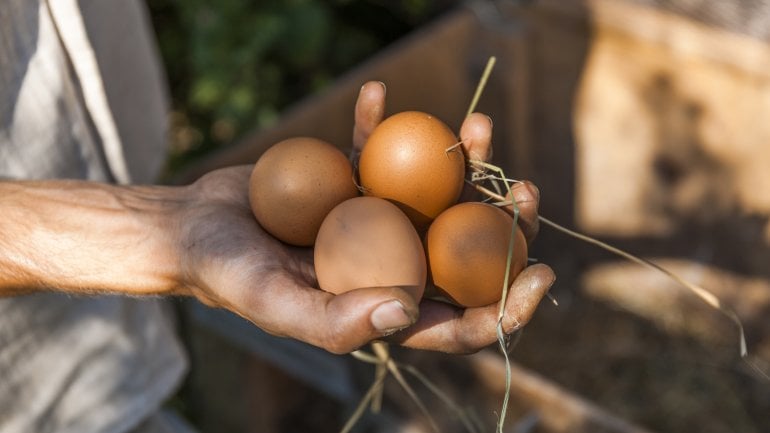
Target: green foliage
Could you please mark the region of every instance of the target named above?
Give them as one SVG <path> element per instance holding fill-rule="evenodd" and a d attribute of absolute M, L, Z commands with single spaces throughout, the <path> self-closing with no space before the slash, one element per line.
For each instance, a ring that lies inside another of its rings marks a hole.
<path fill-rule="evenodd" d="M 149 0 L 148 2 L 170 84 L 173 103 L 171 169 L 190 159 L 232 141 L 246 131 L 271 125 L 287 105 L 328 85 L 338 75 L 448 7 L 454 2 L 432 2 L 425 0 L 340 0 L 332 1 L 310 0 L 265 1 L 223 0 L 212 2 L 197 0 Z"/>

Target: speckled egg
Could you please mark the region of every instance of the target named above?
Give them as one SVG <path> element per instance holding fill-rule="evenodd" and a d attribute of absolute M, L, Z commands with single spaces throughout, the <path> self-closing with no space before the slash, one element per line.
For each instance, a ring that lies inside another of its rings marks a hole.
<path fill-rule="evenodd" d="M 427 276 L 426 261 L 421 240 L 408 218 L 398 207 L 388 201 L 374 197 L 358 197 L 346 201 L 335 207 L 324 220 L 318 233 L 314 249 L 314 264 L 319 287 L 326 291 L 337 294 L 360 288 L 397 286 L 406 290 L 418 301 L 423 296 Z"/>
<path fill-rule="evenodd" d="M 501 297 L 505 274 L 510 240 L 513 233 L 513 218 L 504 211 L 492 205 L 478 202 L 465 202 L 451 207 L 438 216 L 431 225 L 426 236 L 425 244 L 431 281 L 438 292 L 452 302 L 465 307 L 476 307 L 488 305 L 498 301 Z M 525 238 L 520 228 L 516 227 L 514 242 L 514 252 L 510 267 L 509 285 L 527 264 L 527 247 Z"/>
<path fill-rule="evenodd" d="M 261 226 L 272 235 L 283 242 L 298 246 L 309 246 L 313 244 L 323 219 L 338 204 L 359 194 L 353 178 L 352 166 L 346 156 L 337 148 L 331 144 L 315 138 L 303 137 L 295 137 L 279 142 L 267 150 L 259 159 L 254 167 L 250 178 L 249 193 L 250 204 L 255 217 Z"/>
<path fill-rule="evenodd" d="M 455 146 L 459 140 L 446 124 L 430 114 L 414 111 L 407 111 L 390 116 L 376 127 L 368 139 L 362 151 L 359 164 L 360 181 L 365 194 L 390 200 L 400 207 L 418 229 L 422 230 L 445 209 L 457 202 L 464 184 L 465 160 L 461 146 Z"/>

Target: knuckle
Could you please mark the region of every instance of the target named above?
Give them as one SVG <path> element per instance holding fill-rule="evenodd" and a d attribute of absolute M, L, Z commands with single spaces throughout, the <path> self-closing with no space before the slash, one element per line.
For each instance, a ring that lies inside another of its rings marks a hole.
<path fill-rule="evenodd" d="M 504 334 L 509 335 L 519 330 L 523 327 L 525 323 L 520 320 L 516 315 L 510 315 L 506 319 L 503 324 L 503 330 Z"/>
<path fill-rule="evenodd" d="M 457 318 L 454 321 L 455 325 L 453 331 L 452 341 L 454 342 L 450 348 L 449 348 L 452 353 L 459 354 L 471 354 L 477 352 L 480 348 L 477 339 L 467 328 L 462 326 L 463 321 L 461 319 L 463 312 L 459 311 L 455 313 Z"/>

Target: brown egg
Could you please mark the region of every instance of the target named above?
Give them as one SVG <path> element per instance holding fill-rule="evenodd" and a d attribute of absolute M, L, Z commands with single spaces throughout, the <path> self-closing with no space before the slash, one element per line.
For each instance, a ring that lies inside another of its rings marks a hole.
<path fill-rule="evenodd" d="M 459 141 L 453 132 L 439 119 L 423 112 L 407 111 L 389 117 L 376 127 L 364 146 L 359 163 L 360 182 L 365 194 L 391 200 L 403 210 L 418 229 L 422 230 L 445 209 L 456 203 L 464 185 L 465 161 L 461 146 L 453 147 Z"/>
<path fill-rule="evenodd" d="M 314 263 L 319 287 L 328 292 L 339 294 L 358 288 L 399 286 L 405 289 L 419 301 L 423 294 L 427 277 L 426 260 L 420 238 L 406 215 L 393 204 L 385 200 L 373 197 L 357 197 L 341 203 L 328 214 L 319 231 L 314 250 Z"/>
<path fill-rule="evenodd" d="M 426 237 L 426 249 L 431 279 L 438 292 L 456 304 L 467 307 L 476 307 L 488 305 L 498 301 L 501 297 L 513 224 L 513 218 L 503 210 L 488 204 L 476 202 L 469 202 L 456 205 L 446 210 L 431 224 Z M 514 243 L 514 252 L 510 268 L 509 285 L 527 264 L 527 244 L 522 232 L 517 226 Z"/>
<path fill-rule="evenodd" d="M 304 137 L 288 139 L 275 144 L 262 155 L 255 165 L 250 178 L 249 197 L 251 208 L 259 224 L 273 236 L 286 243 L 299 246 L 309 246 L 313 244 L 320 226 L 326 215 L 338 204 L 359 194 L 352 177 L 352 166 L 344 154 L 333 145 L 319 139 Z"/>

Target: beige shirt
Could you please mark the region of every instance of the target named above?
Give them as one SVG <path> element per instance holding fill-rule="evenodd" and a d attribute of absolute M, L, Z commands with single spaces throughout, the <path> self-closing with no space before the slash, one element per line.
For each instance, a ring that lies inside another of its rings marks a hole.
<path fill-rule="evenodd" d="M 164 159 L 167 101 L 164 84 L 143 3 L 132 0 L 0 0 L 0 177 L 23 178 L 75 178 L 126 183 L 147 183 L 156 177 Z M 47 293 L 0 299 L 0 433 L 23 432 L 123 432 L 135 427 L 172 393 L 186 369 L 186 361 L 163 303 L 157 299 L 143 300 L 120 297 L 77 297 Z"/>

